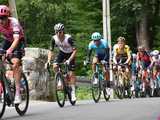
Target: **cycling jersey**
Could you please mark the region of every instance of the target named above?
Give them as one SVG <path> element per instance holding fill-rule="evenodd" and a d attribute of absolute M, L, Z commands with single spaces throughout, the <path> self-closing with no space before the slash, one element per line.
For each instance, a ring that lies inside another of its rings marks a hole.
<path fill-rule="evenodd" d="M 51 50 L 53 50 L 56 45 L 60 50 L 61 51 L 65 53 L 72 53 L 75 47 L 74 44 L 73 40 L 71 36 L 72 35 L 66 34 L 65 33 L 65 37 L 63 41 L 61 42 L 58 37 L 57 35 L 52 36 L 51 40 L 50 49 Z"/>
<path fill-rule="evenodd" d="M 102 39 L 100 40 L 101 44 L 98 46 L 95 45 L 94 41 L 91 41 L 89 44 L 88 49 L 90 50 L 94 49 L 97 55 L 98 54 L 105 54 L 106 52 L 106 50 L 104 49 L 108 48 L 108 44 L 106 40 Z"/>
<path fill-rule="evenodd" d="M 114 44 L 113 51 L 116 56 L 117 57 L 121 57 L 122 56 L 127 57 L 131 55 L 130 47 L 127 45 L 125 45 L 124 49 L 120 49 L 118 44 L 116 44 L 115 46 Z"/>
<path fill-rule="evenodd" d="M 13 42 L 14 41 L 13 37 L 16 36 L 18 36 L 20 40 L 24 40 L 23 37 L 24 39 L 24 35 L 23 30 L 17 19 L 12 17 L 9 17 L 8 20 L 8 25 L 5 27 L 4 27 L 0 25 L 0 33 L 2 33 L 2 35 L 3 39 L 9 41 L 9 42 Z"/>
<path fill-rule="evenodd" d="M 104 60 L 108 61 L 109 59 L 108 42 L 107 44 L 107 41 L 105 39 L 101 39 L 100 41 L 100 45 L 97 46 L 94 42 L 95 41 L 91 41 L 88 46 L 89 52 L 89 56 L 88 54 L 89 60 L 91 55 L 92 50 L 95 50 L 96 57 L 100 60 L 98 61 Z"/>
<path fill-rule="evenodd" d="M 137 59 L 140 64 L 143 68 L 144 69 L 145 69 L 149 66 L 151 62 L 149 54 L 146 52 L 145 52 L 142 54 L 141 55 L 138 51 L 137 55 Z"/>
<path fill-rule="evenodd" d="M 139 54 L 139 51 L 137 54 L 137 59 L 140 61 L 147 62 L 151 62 L 150 59 L 150 57 L 147 52 L 142 53 L 144 54 Z"/>

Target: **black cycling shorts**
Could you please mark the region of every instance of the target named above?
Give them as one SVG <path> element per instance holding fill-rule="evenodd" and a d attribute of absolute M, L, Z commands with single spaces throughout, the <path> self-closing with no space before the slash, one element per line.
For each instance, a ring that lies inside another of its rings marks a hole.
<path fill-rule="evenodd" d="M 61 51 L 60 51 L 56 57 L 55 58 L 53 63 L 57 63 L 58 64 L 64 62 L 66 60 L 68 60 L 72 53 L 65 53 Z M 75 67 L 75 59 L 71 60 L 73 61 L 70 61 L 69 69 L 70 71 L 74 71 Z"/>
<path fill-rule="evenodd" d="M 13 52 L 14 54 L 13 53 L 12 58 L 16 58 L 21 59 L 24 55 L 24 49 L 25 43 L 24 45 L 24 40 L 20 40 L 19 44 L 18 45 L 14 50 Z M 12 44 L 13 43 L 7 40 L 3 40 L 2 45 L 2 49 L 7 50 L 9 49 Z"/>

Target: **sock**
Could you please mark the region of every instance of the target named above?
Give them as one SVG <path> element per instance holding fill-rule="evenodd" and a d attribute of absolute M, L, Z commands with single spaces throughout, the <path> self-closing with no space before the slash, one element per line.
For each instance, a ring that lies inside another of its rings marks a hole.
<path fill-rule="evenodd" d="M 14 95 L 19 96 L 20 94 L 20 86 L 16 85 L 16 94 Z"/>
<path fill-rule="evenodd" d="M 75 93 L 75 85 L 71 85 L 72 91 L 73 92 Z"/>

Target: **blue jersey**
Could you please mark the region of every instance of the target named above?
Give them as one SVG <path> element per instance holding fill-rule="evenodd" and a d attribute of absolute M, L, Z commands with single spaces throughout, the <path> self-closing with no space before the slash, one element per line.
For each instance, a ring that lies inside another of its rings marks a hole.
<path fill-rule="evenodd" d="M 107 40 L 103 39 L 101 39 L 100 42 L 101 42 L 99 46 L 96 46 L 94 42 L 95 41 L 91 41 L 89 44 L 88 49 L 91 50 L 95 50 L 95 52 L 97 55 L 100 54 L 106 54 L 106 48 L 108 48 L 108 45 Z"/>

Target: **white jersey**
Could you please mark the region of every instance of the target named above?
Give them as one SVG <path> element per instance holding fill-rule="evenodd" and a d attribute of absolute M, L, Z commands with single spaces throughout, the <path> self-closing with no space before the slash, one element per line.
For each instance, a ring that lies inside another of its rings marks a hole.
<path fill-rule="evenodd" d="M 54 41 L 55 44 L 60 50 L 61 51 L 65 53 L 72 53 L 73 51 L 73 44 L 72 46 L 73 42 L 71 36 L 72 35 L 66 34 L 65 33 L 65 37 L 63 41 L 61 42 L 59 38 L 58 39 L 57 35 L 52 36 L 52 43 Z M 52 47 L 54 47 L 53 45 Z"/>

